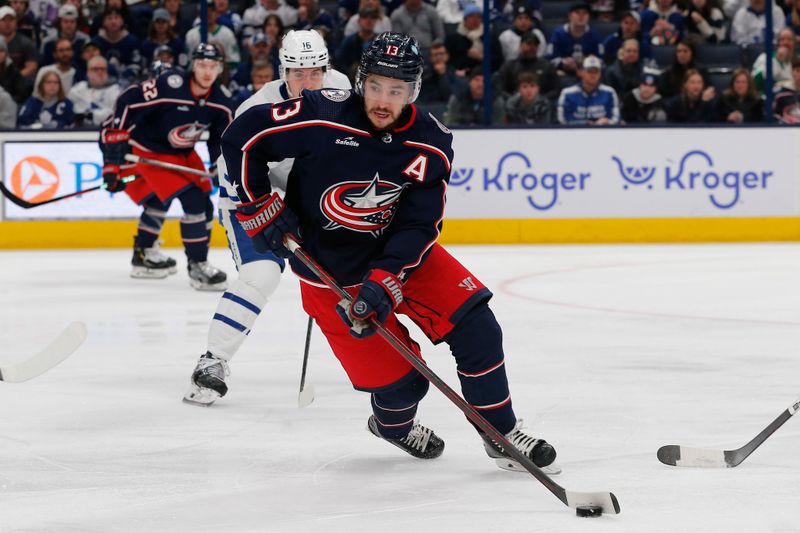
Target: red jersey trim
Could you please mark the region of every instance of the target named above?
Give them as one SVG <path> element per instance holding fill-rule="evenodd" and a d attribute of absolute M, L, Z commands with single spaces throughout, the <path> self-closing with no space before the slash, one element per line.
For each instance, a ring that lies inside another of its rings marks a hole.
<path fill-rule="evenodd" d="M 194 106 L 197 103 L 193 100 L 187 100 L 163 98 L 158 98 L 151 101 L 132 104 L 126 106 L 121 116 L 120 123 L 120 127 L 124 127 L 129 109 L 136 109 L 164 103 L 172 103 L 190 105 Z"/>
<path fill-rule="evenodd" d="M 439 217 L 434 224 L 436 231 L 434 238 L 424 247 L 416 261 L 414 263 L 403 266 L 401 272 L 417 266 L 421 263 L 422 259 L 428 251 L 437 242 L 440 235 L 440 231 L 439 227 L 444 217 L 444 210 L 446 198 L 446 194 L 447 182 L 441 182 L 443 190 L 442 191 L 442 210 Z"/>
<path fill-rule="evenodd" d="M 278 126 L 266 129 L 249 139 L 242 148 L 243 151 L 246 151 L 262 138 L 267 135 L 302 128 L 319 126 L 346 131 L 352 133 L 368 137 L 371 136 L 368 132 L 337 123 L 323 120 L 310 120 L 282 126 Z"/>
<path fill-rule="evenodd" d="M 416 142 L 412 141 L 403 141 L 403 144 L 409 146 L 425 149 L 434 153 L 438 155 L 443 161 L 445 165 L 448 172 L 449 172 L 451 168 L 451 164 L 445 153 L 441 150 L 431 145 Z"/>
<path fill-rule="evenodd" d="M 417 112 L 417 108 L 414 104 L 410 104 L 411 110 L 411 115 L 408 122 L 404 125 L 399 128 L 395 128 L 394 132 L 402 132 L 408 130 L 414 123 L 416 119 Z"/>

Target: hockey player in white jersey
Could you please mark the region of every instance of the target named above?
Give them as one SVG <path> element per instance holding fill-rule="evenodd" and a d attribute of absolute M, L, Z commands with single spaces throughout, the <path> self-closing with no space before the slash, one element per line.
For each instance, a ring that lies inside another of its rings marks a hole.
<path fill-rule="evenodd" d="M 220 216 L 238 272 L 238 277 L 221 297 L 209 328 L 207 351 L 200 358 L 191 376 L 190 388 L 184 397 L 184 402 L 207 406 L 228 392 L 225 378 L 229 371 L 228 364 L 243 342 L 268 299 L 277 288 L 285 261 L 271 253 L 261 254 L 254 250 L 252 241 L 235 218 L 236 188 L 228 181 L 224 159 L 220 157 L 217 162 L 220 187 Z M 331 68 L 328 50 L 322 37 L 314 30 L 289 31 L 283 39 L 280 51 L 280 78 L 265 85 L 236 109 L 236 117 L 254 105 L 278 102 L 301 96 L 303 90 L 318 90 L 324 88 L 351 89 L 350 81 L 345 75 Z M 272 186 L 284 190 L 294 159 L 287 159 L 278 163 L 270 163 L 270 178 Z"/>

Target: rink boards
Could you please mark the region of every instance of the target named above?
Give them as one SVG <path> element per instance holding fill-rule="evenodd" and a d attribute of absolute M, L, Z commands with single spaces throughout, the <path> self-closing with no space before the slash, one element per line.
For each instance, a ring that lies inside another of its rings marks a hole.
<path fill-rule="evenodd" d="M 800 174 L 798 167 L 798 129 L 789 128 L 736 128 L 457 130 L 454 136 L 454 155 L 442 241 L 452 243 L 564 243 L 800 240 Z M 0 248 L 129 247 L 139 209 L 125 196 L 98 191 L 26 211 L 4 199 L 0 211 Z M 102 161 L 94 132 L 0 132 L 0 169 L 5 185 L 27 201 L 36 202 L 100 185 Z M 169 220 L 163 234 L 166 246 L 181 246 L 177 220 Z M 213 245 L 225 246 L 223 230 L 213 232 Z M 180 216 L 177 204 L 169 215 Z M 205 145 L 198 151 L 207 160 Z"/>

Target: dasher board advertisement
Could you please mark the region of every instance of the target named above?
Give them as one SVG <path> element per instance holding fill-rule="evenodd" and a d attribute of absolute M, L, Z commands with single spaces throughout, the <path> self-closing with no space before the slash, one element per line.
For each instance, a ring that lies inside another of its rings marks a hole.
<path fill-rule="evenodd" d="M 96 142 L 79 141 L 53 142 L 21 142 L 5 141 L 3 145 L 3 173 L 5 185 L 17 196 L 29 202 L 42 202 L 55 197 L 88 189 L 102 184 L 102 155 Z M 24 209 L 4 198 L 4 219 L 105 219 L 116 218 L 123 219 L 138 218 L 142 208 L 132 202 L 124 192 L 112 194 L 103 190 L 98 190 L 39 207 Z M 205 143 L 198 143 L 195 148 L 208 167 L 208 151 Z M 179 217 L 182 212 L 179 202 L 173 200 L 168 217 Z"/>

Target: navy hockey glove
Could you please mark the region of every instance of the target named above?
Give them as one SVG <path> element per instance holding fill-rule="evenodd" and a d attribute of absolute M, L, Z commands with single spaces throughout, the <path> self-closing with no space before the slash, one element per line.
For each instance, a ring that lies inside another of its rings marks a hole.
<path fill-rule="evenodd" d="M 293 255 L 284 245 L 283 239 L 286 234 L 292 234 L 299 238 L 299 223 L 295 214 L 286 206 L 278 194 L 273 192 L 271 196 L 266 196 L 254 202 L 238 206 L 236 216 L 243 228 L 251 238 L 255 249 L 261 254 L 270 251 L 279 257 L 287 258 Z"/>
<path fill-rule="evenodd" d="M 374 329 L 369 326 L 369 320 L 373 319 L 382 324 L 403 300 L 401 283 L 396 276 L 384 270 L 376 269 L 369 272 L 353 302 L 342 301 L 337 304 L 337 312 L 345 323 L 351 327 L 350 334 L 357 338 L 365 338 L 375 333 Z"/>
<path fill-rule="evenodd" d="M 104 163 L 120 166 L 125 164 L 125 155 L 130 152 L 130 135 L 128 131 L 120 129 L 106 128 L 101 131 L 101 142 L 103 149 Z"/>
<path fill-rule="evenodd" d="M 124 190 L 126 186 L 126 183 L 120 179 L 120 168 L 118 165 L 110 164 L 105 164 L 102 170 L 102 177 L 104 182 L 104 186 L 106 190 L 112 193 L 120 192 Z"/>

